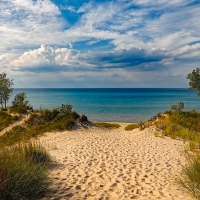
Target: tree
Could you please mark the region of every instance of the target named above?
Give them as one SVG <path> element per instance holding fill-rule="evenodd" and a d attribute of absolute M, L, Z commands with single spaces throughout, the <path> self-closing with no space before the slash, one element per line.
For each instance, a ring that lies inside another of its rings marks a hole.
<path fill-rule="evenodd" d="M 189 89 L 198 91 L 198 96 L 200 96 L 200 68 L 196 68 L 196 70 L 194 70 L 185 77 L 190 80 L 189 85 L 190 86 Z"/>
<path fill-rule="evenodd" d="M 25 92 L 21 92 L 21 93 L 16 94 L 13 101 L 12 102 L 12 107 L 22 106 L 27 107 L 29 102 L 26 100 L 27 96 L 26 98 L 26 93 Z"/>
<path fill-rule="evenodd" d="M 184 104 L 181 100 L 179 103 L 178 101 L 178 105 L 172 105 L 171 108 L 173 110 L 181 112 L 184 108 Z"/>
<path fill-rule="evenodd" d="M 7 74 L 6 73 L 2 73 L 1 75 L 0 73 L 0 102 L 2 109 L 3 107 L 5 108 L 7 107 L 7 103 L 10 97 L 13 90 L 12 86 L 14 85 L 13 83 L 13 79 L 7 78 Z"/>

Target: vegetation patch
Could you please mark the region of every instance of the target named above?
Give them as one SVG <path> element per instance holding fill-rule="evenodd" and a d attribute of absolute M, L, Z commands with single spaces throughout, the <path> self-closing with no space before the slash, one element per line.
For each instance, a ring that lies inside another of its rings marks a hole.
<path fill-rule="evenodd" d="M 45 148 L 38 143 L 29 143 L 21 144 L 23 143 L 10 147 L 6 147 L 0 150 L 0 199 L 12 200 L 15 199 L 37 199 L 44 196 L 46 192 L 50 182 L 48 175 L 48 171 L 47 168 L 49 163 L 51 159 Z"/>
<path fill-rule="evenodd" d="M 9 114 L 3 111 L 0 111 L 0 131 L 7 127 L 8 126 L 12 123 L 16 121 L 17 119 L 18 121 L 18 117 L 16 116 L 12 116 Z"/>
<path fill-rule="evenodd" d="M 200 178 L 199 173 L 200 175 L 200 156 L 199 154 L 195 155 L 186 154 L 187 157 L 186 158 L 188 162 L 189 163 L 185 166 L 183 166 L 183 169 L 181 175 L 177 178 L 177 182 L 184 188 L 194 197 L 197 199 L 200 199 Z"/>
<path fill-rule="evenodd" d="M 191 143 L 190 147 L 193 148 L 191 147 L 199 148 L 200 140 L 200 133 L 199 135 L 200 129 L 200 113 L 194 110 L 188 111 L 187 111 L 172 110 L 167 112 L 167 117 L 160 117 L 155 123 L 155 124 L 158 128 L 162 130 L 162 135 L 164 136 L 168 136 L 174 139 L 183 139 L 184 141 L 188 141 Z"/>
<path fill-rule="evenodd" d="M 75 121 L 79 116 L 76 112 L 72 111 L 72 106 L 68 105 L 61 105 L 61 107 L 55 109 L 49 110 L 50 109 L 41 110 L 37 113 L 31 113 L 29 120 L 27 120 L 23 126 L 16 126 L 11 129 L 11 130 L 0 137 L 0 146 L 9 146 L 22 141 L 27 141 L 32 138 L 42 134 L 46 132 L 53 131 L 55 131 L 70 130 L 73 125 Z"/>
<path fill-rule="evenodd" d="M 116 123 L 112 123 L 98 122 L 94 122 L 93 124 L 99 127 L 110 129 L 113 129 L 121 127 L 120 126 L 120 125 Z"/>
<path fill-rule="evenodd" d="M 140 127 L 140 124 L 130 124 L 126 126 L 125 129 L 127 131 L 131 131 L 135 129 Z"/>
<path fill-rule="evenodd" d="M 200 112 L 193 110 L 187 111 L 183 111 L 184 105 L 182 102 L 179 102 L 178 105 L 173 105 L 170 111 L 167 111 L 164 115 L 159 114 L 154 122 L 158 129 L 162 131 L 162 136 L 168 136 L 174 139 L 182 139 L 185 141 L 189 142 L 189 150 L 191 151 L 186 153 L 188 164 L 184 166 L 180 175 L 177 179 L 177 182 L 184 188 L 194 197 L 197 199 L 200 199 L 200 152 L 199 154 L 200 147 Z"/>

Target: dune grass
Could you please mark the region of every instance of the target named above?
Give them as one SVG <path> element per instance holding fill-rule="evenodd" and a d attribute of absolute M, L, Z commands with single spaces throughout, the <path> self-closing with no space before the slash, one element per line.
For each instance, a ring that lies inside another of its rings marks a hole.
<path fill-rule="evenodd" d="M 196 111 L 192 110 L 190 111 L 172 111 L 168 112 L 168 117 L 160 117 L 158 121 L 154 123 L 156 126 L 162 130 L 162 135 L 164 136 L 168 136 L 174 139 L 182 139 L 185 141 L 189 141 L 189 144 L 190 150 L 199 149 L 200 147 L 200 133 L 199 135 L 200 129 L 200 113 Z"/>
<path fill-rule="evenodd" d="M 197 199 L 200 199 L 200 152 L 199 154 L 200 146 L 200 112 L 193 110 L 188 111 L 174 110 L 166 111 L 167 117 L 162 117 L 164 116 L 159 117 L 155 124 L 158 128 L 162 130 L 162 135 L 171 137 L 173 139 L 182 139 L 184 141 L 189 143 L 188 149 L 191 152 L 186 152 L 186 160 L 188 161 L 187 165 L 183 166 L 182 171 L 177 179 L 178 184 L 187 190 L 191 195 Z"/>
<path fill-rule="evenodd" d="M 200 198 L 200 154 L 195 155 L 187 154 L 185 155 L 187 156 L 186 158 L 188 162 L 189 163 L 185 166 L 183 166 L 183 169 L 181 174 L 177 179 L 178 184 L 184 188 L 194 197 L 199 200 Z"/>
<path fill-rule="evenodd" d="M 140 127 L 140 124 L 130 124 L 126 126 L 125 129 L 127 131 L 131 131 L 135 129 Z"/>
<path fill-rule="evenodd" d="M 48 188 L 50 181 L 48 174 L 48 167 L 51 159 L 46 149 L 39 144 L 40 143 L 30 142 L 33 138 L 46 132 L 51 131 L 69 130 L 79 116 L 77 113 L 72 111 L 72 106 L 68 105 L 62 105 L 58 108 L 49 110 L 50 109 L 41 110 L 37 112 L 32 112 L 30 118 L 22 125 L 13 127 L 11 130 L 0 137 L 0 199 L 5 200 L 39 199 L 39 198 L 44 196 Z M 0 115 L 0 120 L 2 115 L 5 120 L 0 126 L 4 128 L 11 123 L 13 117 L 8 114 L 3 112 Z"/>
<path fill-rule="evenodd" d="M 48 109 L 42 110 L 36 113 L 35 112 L 31 113 L 29 120 L 27 120 L 23 126 L 16 126 L 14 127 L 9 131 L 0 137 L 0 147 L 3 146 L 9 146 L 22 141 L 27 141 L 34 137 L 36 137 L 46 132 L 53 131 L 55 131 L 70 130 L 70 129 L 74 123 L 74 121 L 80 116 L 75 112 L 73 112 L 70 108 L 63 104 L 60 108 L 49 110 Z"/>
<path fill-rule="evenodd" d="M 16 107 L 10 107 L 9 109 L 9 113 L 14 113 L 23 114 L 27 113 L 27 107 L 23 106 L 18 106 Z"/>
<path fill-rule="evenodd" d="M 99 127 L 110 129 L 115 129 L 120 127 L 120 125 L 116 123 L 112 123 L 100 122 L 94 122 L 93 124 Z"/>
<path fill-rule="evenodd" d="M 16 121 L 17 119 L 18 121 L 18 117 L 16 116 L 12 116 L 6 112 L 2 111 L 0 111 L 0 131 L 7 127 L 8 126 L 12 123 Z"/>
<path fill-rule="evenodd" d="M 19 199 L 37 199 L 45 195 L 50 182 L 48 175 L 48 171 L 47 168 L 49 163 L 51 159 L 45 148 L 38 143 L 30 142 L 28 143 L 23 143 L 15 145 L 16 146 L 2 148 L 0 151 L 0 199 L 12 200 L 14 199 L 18 200 Z"/>

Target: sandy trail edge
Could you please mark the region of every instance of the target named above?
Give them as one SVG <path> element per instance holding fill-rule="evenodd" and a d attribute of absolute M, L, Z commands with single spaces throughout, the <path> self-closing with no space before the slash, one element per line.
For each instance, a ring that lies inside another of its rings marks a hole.
<path fill-rule="evenodd" d="M 30 118 L 30 114 L 28 112 L 27 114 L 23 114 L 20 118 L 20 119 L 15 122 L 7 127 L 1 131 L 0 132 L 0 136 L 1 136 L 5 133 L 9 131 L 16 126 L 19 126 L 25 123 L 25 121 L 26 121 Z"/>
<path fill-rule="evenodd" d="M 175 176 L 181 171 L 181 164 L 185 163 L 184 157 L 181 155 L 185 147 L 182 141 L 174 140 L 167 138 L 154 137 L 154 127 L 142 131 L 136 130 L 125 132 L 124 127 L 128 124 L 121 123 L 121 127 L 114 130 L 108 130 L 95 127 L 90 127 L 86 129 L 81 129 L 59 133 L 48 133 L 47 136 L 41 136 L 40 141 L 50 149 L 50 153 L 57 163 L 50 173 L 53 180 L 50 193 L 43 200 L 50 199 L 57 200 L 61 199 L 80 200 L 127 200 L 131 199 L 146 200 L 192 200 L 193 198 L 179 188 L 174 181 Z"/>

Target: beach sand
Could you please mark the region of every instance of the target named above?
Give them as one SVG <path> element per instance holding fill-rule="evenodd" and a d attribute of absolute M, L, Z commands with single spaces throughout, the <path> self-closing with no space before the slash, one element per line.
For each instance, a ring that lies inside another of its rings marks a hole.
<path fill-rule="evenodd" d="M 40 138 L 41 143 L 48 147 L 51 155 L 55 161 L 55 163 L 50 172 L 50 176 L 53 180 L 51 185 L 50 190 L 44 200 L 51 199 L 57 200 L 61 199 L 80 200 L 127 200 L 131 199 L 146 200 L 192 200 L 192 198 L 175 183 L 175 178 L 181 171 L 181 165 L 185 163 L 183 153 L 185 146 L 183 142 L 179 140 L 175 140 L 165 137 L 155 137 L 153 126 L 142 131 L 138 129 L 131 131 L 125 131 L 124 127 L 128 124 L 124 123 L 120 123 L 122 127 L 112 130 L 89 126 L 84 128 L 80 127 L 71 131 L 48 133 Z"/>

